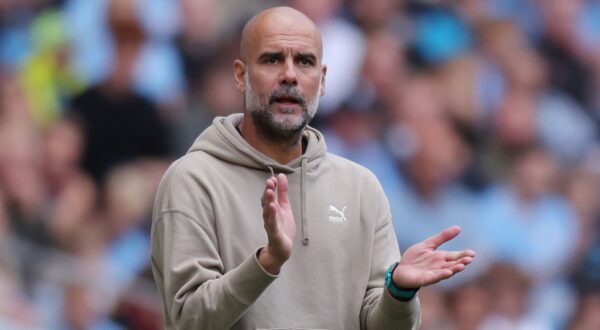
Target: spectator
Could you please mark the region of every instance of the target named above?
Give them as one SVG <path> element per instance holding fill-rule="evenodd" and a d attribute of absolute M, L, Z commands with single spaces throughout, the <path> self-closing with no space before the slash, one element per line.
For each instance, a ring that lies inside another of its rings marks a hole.
<path fill-rule="evenodd" d="M 479 329 L 484 330 L 548 330 L 552 329 L 552 325 L 544 320 L 539 319 L 530 314 L 531 310 L 528 305 L 528 300 L 531 289 L 531 279 L 517 268 L 510 264 L 499 263 L 490 268 L 489 273 L 486 277 L 486 282 L 487 290 L 495 299 L 491 300 L 492 310 L 491 314 L 484 319 Z"/>
<path fill-rule="evenodd" d="M 486 287 L 484 281 L 485 273 L 483 276 L 456 288 L 449 292 L 448 303 L 451 315 L 455 316 L 453 317 L 454 329 L 467 330 L 478 330 L 487 316 L 491 314 L 492 306 L 496 297 L 492 295 L 491 288 Z M 486 274 L 491 274 L 490 270 Z"/>
<path fill-rule="evenodd" d="M 116 54 L 115 65 L 108 79 L 99 85 L 88 89 L 74 99 L 71 105 L 71 114 L 80 124 L 85 136 L 85 146 L 82 163 L 85 170 L 100 184 L 109 170 L 116 165 L 143 157 L 159 157 L 167 155 L 167 129 L 154 104 L 134 91 L 131 85 L 130 75 L 137 55 L 144 40 L 144 32 L 136 16 L 137 0 L 120 1 L 112 0 L 109 15 L 110 28 L 116 42 Z"/>

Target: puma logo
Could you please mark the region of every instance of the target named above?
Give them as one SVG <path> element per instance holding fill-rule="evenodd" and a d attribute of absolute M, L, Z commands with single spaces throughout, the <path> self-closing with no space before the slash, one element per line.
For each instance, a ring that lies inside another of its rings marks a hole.
<path fill-rule="evenodd" d="M 344 213 L 346 208 L 346 206 L 345 205 L 341 211 L 333 205 L 329 205 L 329 212 L 332 212 L 336 215 L 329 215 L 329 221 L 333 223 L 343 223 L 347 221 L 347 220 Z"/>

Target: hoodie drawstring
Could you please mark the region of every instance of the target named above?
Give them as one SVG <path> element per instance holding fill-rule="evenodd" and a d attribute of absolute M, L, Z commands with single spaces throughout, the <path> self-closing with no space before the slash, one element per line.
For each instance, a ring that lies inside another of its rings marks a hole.
<path fill-rule="evenodd" d="M 276 177 L 273 167 L 269 166 L 267 166 L 271 173 L 271 177 Z M 276 188 L 275 191 L 275 196 L 277 200 L 278 198 L 278 189 L 279 188 L 275 187 Z"/>
<path fill-rule="evenodd" d="M 308 231 L 308 222 L 306 218 L 306 184 L 307 158 L 302 157 L 301 162 L 301 180 L 300 184 L 301 204 L 301 227 L 302 245 L 306 246 L 309 244 Z"/>

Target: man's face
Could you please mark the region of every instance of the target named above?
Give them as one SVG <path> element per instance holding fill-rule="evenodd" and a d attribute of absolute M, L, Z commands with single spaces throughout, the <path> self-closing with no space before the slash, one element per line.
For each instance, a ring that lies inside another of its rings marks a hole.
<path fill-rule="evenodd" d="M 319 100 L 320 86 L 315 95 L 311 96 L 312 101 L 308 101 L 306 97 L 294 86 L 289 84 L 279 86 L 273 92 L 264 94 L 256 94 L 250 82 L 247 73 L 244 78 L 246 83 L 245 98 L 245 102 L 246 108 L 251 116 L 255 125 L 263 134 L 269 137 L 292 138 L 306 126 L 314 116 L 318 106 Z"/>
<path fill-rule="evenodd" d="M 268 137 L 285 139 L 293 137 L 305 127 L 314 116 L 318 106 L 319 98 L 323 93 L 322 85 L 324 81 L 325 67 L 321 65 L 321 50 L 320 39 L 313 29 L 301 26 L 281 24 L 272 24 L 268 22 L 263 24 L 256 32 L 246 54 L 245 68 L 243 75 L 245 102 L 246 109 L 251 116 L 256 129 L 262 134 Z"/>

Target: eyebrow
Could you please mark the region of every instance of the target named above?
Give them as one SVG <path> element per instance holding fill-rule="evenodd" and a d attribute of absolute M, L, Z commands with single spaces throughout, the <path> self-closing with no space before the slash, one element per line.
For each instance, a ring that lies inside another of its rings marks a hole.
<path fill-rule="evenodd" d="M 284 57 L 283 52 L 278 51 L 280 52 L 268 52 L 262 53 L 259 57 L 259 61 L 263 62 L 262 61 L 273 58 L 280 58 Z M 317 61 L 317 57 L 315 54 L 311 53 L 300 53 L 293 57 L 296 59 L 307 59 L 312 61 L 316 63 Z"/>
<path fill-rule="evenodd" d="M 283 53 L 281 52 L 264 52 L 266 53 L 262 53 L 259 57 L 259 61 L 261 62 L 268 59 L 275 58 L 281 58 L 283 57 Z"/>
<path fill-rule="evenodd" d="M 312 53 L 301 53 L 296 56 L 294 56 L 298 59 L 305 59 L 313 61 L 315 63 L 317 63 L 317 56 Z"/>

